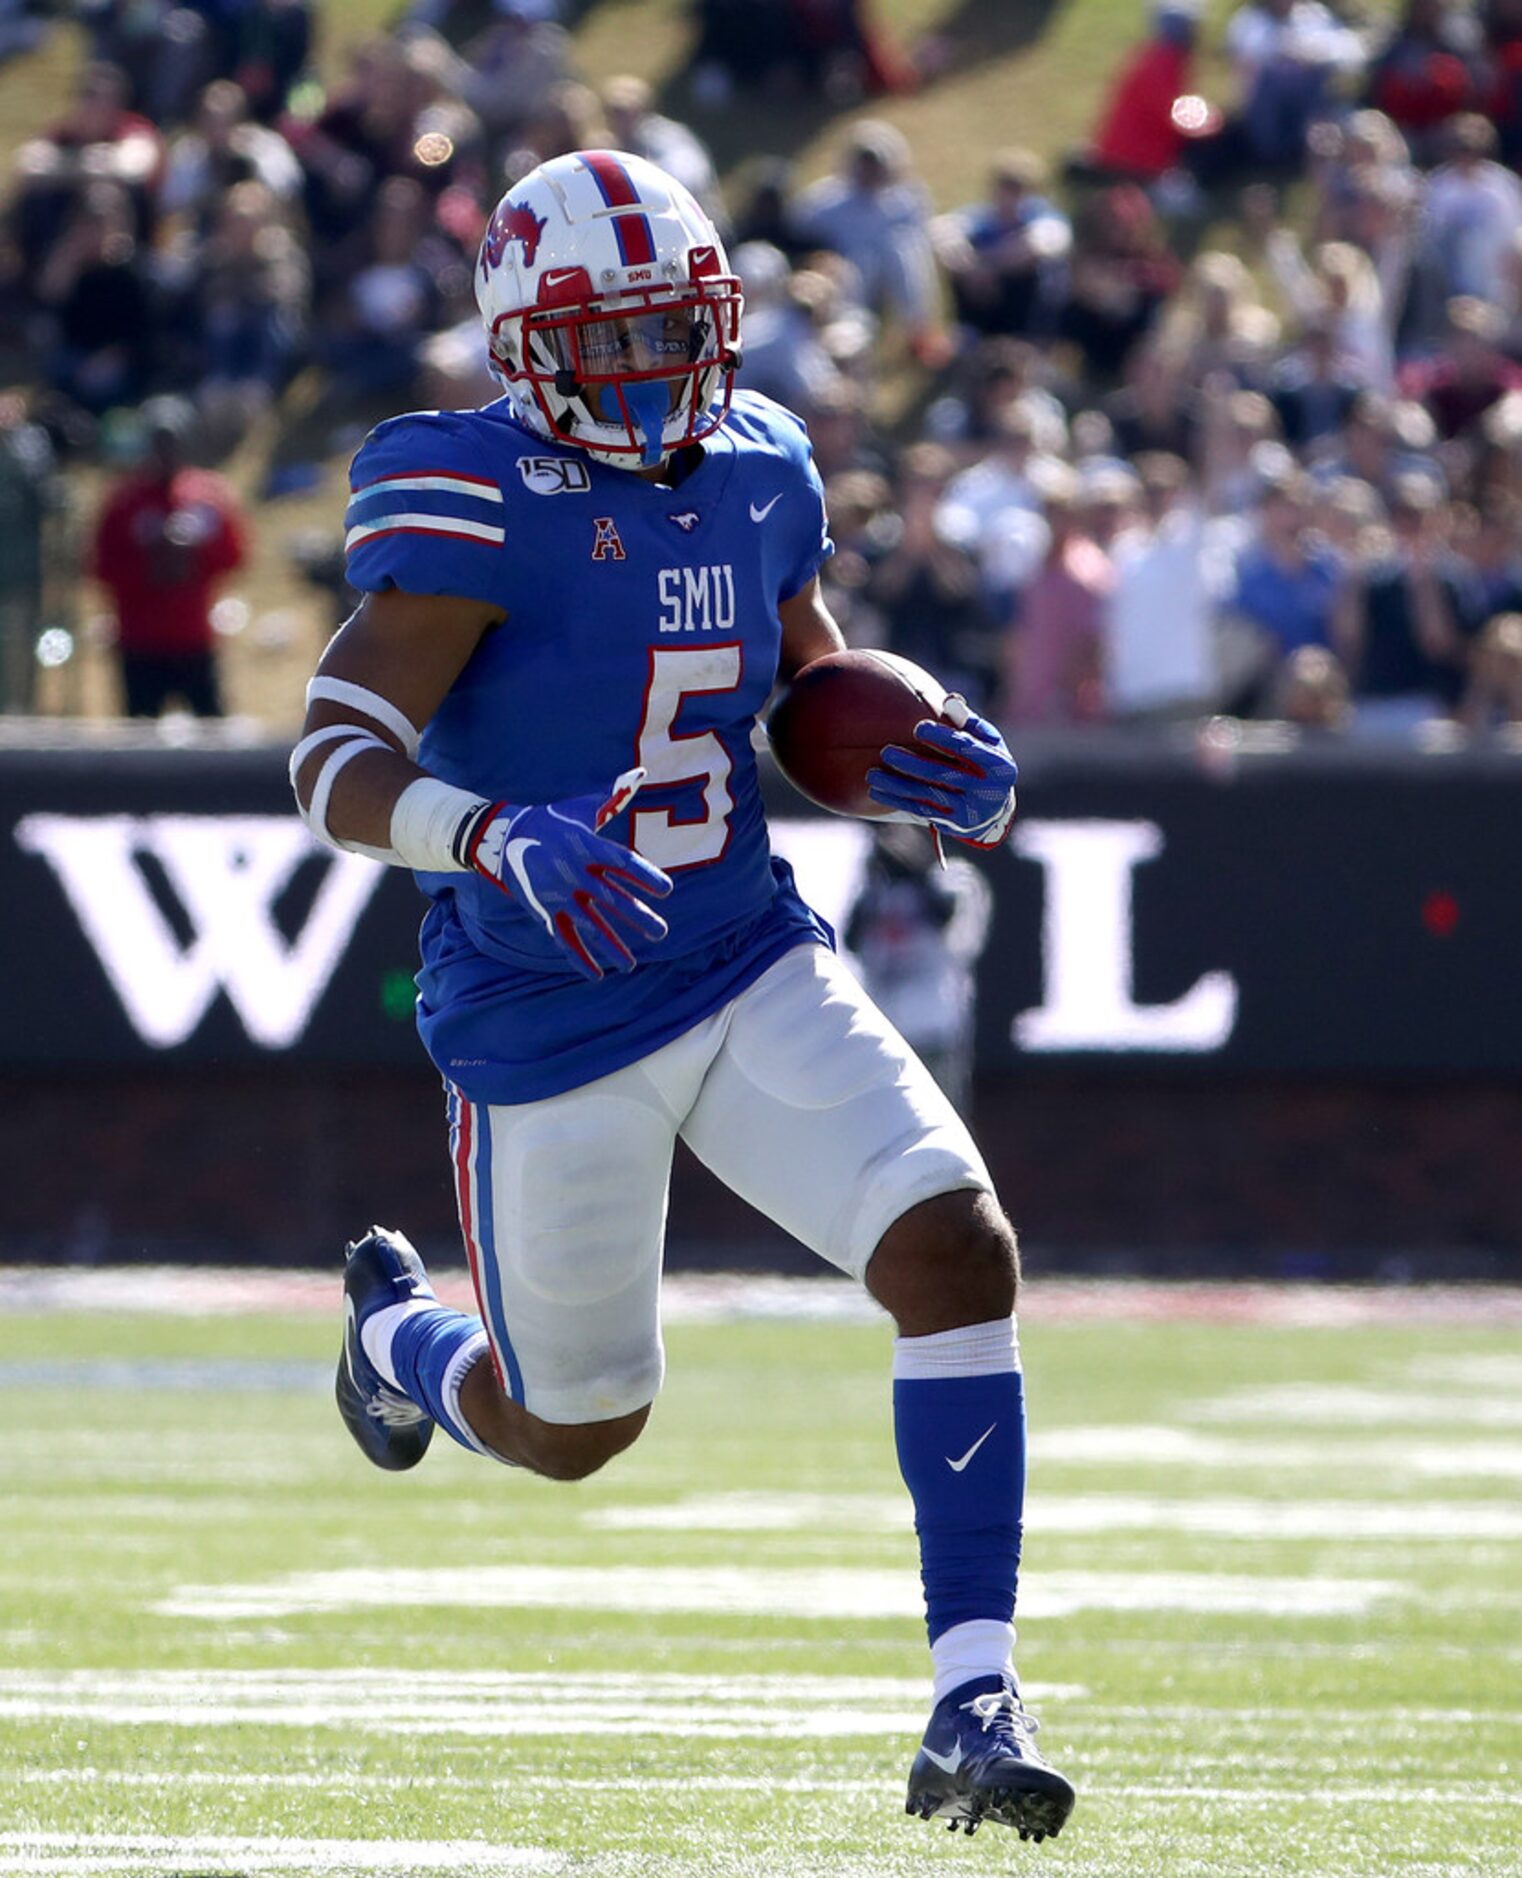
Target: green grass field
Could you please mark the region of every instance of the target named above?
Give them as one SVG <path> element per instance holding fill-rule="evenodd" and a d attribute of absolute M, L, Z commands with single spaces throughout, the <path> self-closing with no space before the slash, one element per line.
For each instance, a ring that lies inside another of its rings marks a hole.
<path fill-rule="evenodd" d="M 1016 1870 L 1042 1878 L 1410 1878 L 1522 1872 L 1522 1300 L 1481 1311 L 1348 1311 L 1335 1327 L 1294 1326 L 1283 1309 L 1162 1311 L 1035 1286 L 1023 1333 L 1035 1424 L 1020 1658 L 1052 1757 L 1079 1781 L 1081 1802 L 1061 1840 L 1036 1849 L 991 1826 L 969 1841 L 902 1816 L 902 1781 L 926 1704 L 913 1549 L 887 1424 L 887 1330 L 857 1317 L 704 1319 L 672 1311 L 667 1392 L 642 1444 L 592 1482 L 559 1488 L 474 1462 L 442 1442 L 410 1478 L 374 1474 L 351 1447 L 326 1395 L 337 1314 L 182 1316 L 32 1311 L 12 1290 L 0 1331 L 5 1440 L 0 1492 L 0 1873 L 522 1872 L 787 1878 Z"/>

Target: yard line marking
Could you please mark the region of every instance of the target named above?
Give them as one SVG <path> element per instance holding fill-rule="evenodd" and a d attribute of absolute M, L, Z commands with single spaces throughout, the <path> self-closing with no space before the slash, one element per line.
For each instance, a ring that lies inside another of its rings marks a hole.
<path fill-rule="evenodd" d="M 325 1392 L 332 1387 L 331 1364 L 287 1359 L 230 1358 L 50 1359 L 0 1361 L 0 1389 L 31 1389 L 106 1390 L 136 1393 L 154 1390 L 181 1393 L 255 1392 L 281 1394 Z"/>
<path fill-rule="evenodd" d="M 211 1671 L 0 1671 L 0 1717 L 16 1720 L 93 1720 L 112 1725 L 339 1727 L 385 1734 L 562 1737 L 587 1733 L 781 1739 L 893 1734 L 913 1737 L 922 1729 L 929 1690 L 925 1679 L 761 1675 L 738 1681 L 703 1676 L 572 1673 L 561 1675 L 221 1669 Z M 1084 1699 L 1081 1685 L 1035 1685 L 1028 1690 L 1033 1700 Z"/>
<path fill-rule="evenodd" d="M 108 1835 L 56 1832 L 0 1833 L 0 1872 L 73 1872 L 163 1869 L 167 1862 L 238 1873 L 277 1871 L 347 1871 L 412 1873 L 420 1869 L 544 1871 L 559 1867 L 563 1861 L 545 1850 L 467 1840 L 440 1842 L 392 1840 L 335 1840 L 204 1836 Z"/>
<path fill-rule="evenodd" d="M 1411 1323 L 1496 1326 L 1522 1323 L 1522 1287 L 1431 1286 L 1383 1289 L 1253 1282 L 1185 1284 L 1144 1280 L 1031 1278 L 1022 1284 L 1022 1315 L 1045 1321 L 1138 1323 L 1147 1319 L 1318 1327 Z M 11 1267 L 0 1273 L 0 1312 L 103 1311 L 201 1316 L 305 1312 L 329 1314 L 338 1308 L 338 1278 L 332 1271 L 241 1271 L 218 1267 L 142 1267 L 79 1271 L 45 1267 Z M 678 1272 L 663 1280 L 663 1311 L 669 1323 L 765 1316 L 880 1322 L 880 1311 L 859 1286 L 846 1279 Z M 445 1267 L 432 1273 L 444 1302 L 471 1309 L 474 1298 L 466 1272 Z"/>
<path fill-rule="evenodd" d="M 589 1510 L 581 1516 L 582 1525 L 593 1530 L 652 1530 L 742 1532 L 816 1530 L 827 1527 L 839 1530 L 907 1532 L 912 1520 L 912 1508 L 906 1494 L 865 1495 L 739 1491 L 696 1496 L 662 1504 L 616 1505 Z"/>
<path fill-rule="evenodd" d="M 1490 1352 L 1463 1355 L 1425 1356 L 1412 1359 L 1405 1372 L 1412 1381 L 1472 1390 L 1522 1392 L 1522 1355 Z"/>
<path fill-rule="evenodd" d="M 1371 1426 L 1458 1423 L 1500 1428 L 1522 1428 L 1522 1400 L 1472 1398 L 1445 1393 L 1422 1393 L 1401 1389 L 1379 1389 L 1356 1384 L 1290 1382 L 1238 1390 L 1183 1407 L 1189 1419 L 1321 1423 L 1340 1429 L 1350 1425 Z"/>
<path fill-rule="evenodd" d="M 1490 1476 L 1522 1479 L 1522 1443 L 1491 1441 L 1414 1442 L 1373 1439 L 1300 1442 L 1215 1434 L 1162 1425 L 1100 1425 L 1045 1429 L 1032 1435 L 1032 1458 L 1048 1465 L 1190 1467 L 1240 1469 L 1260 1466 L 1281 1476 L 1292 1469 L 1343 1467 L 1365 1473 L 1374 1469 L 1436 1477 Z"/>
<path fill-rule="evenodd" d="M 1397 1783 L 1375 1785 L 1295 1782 L 1295 1804 L 1439 1804 L 1445 1806 L 1522 1806 L 1522 1794 L 1498 1787 L 1482 1793 L 1468 1786 L 1403 1786 Z M 1085 1799 L 1164 1804 L 1181 1799 L 1197 1799 L 1229 1809 L 1234 1806 L 1284 1806 L 1285 1786 L 1250 1788 L 1160 1783 L 1107 1787 L 1100 1778 L 1085 1782 Z"/>
<path fill-rule="evenodd" d="M 408 1790 L 486 1793 L 621 1792 L 851 1794 L 866 1796 L 900 1793 L 899 1778 L 743 1775 L 644 1775 L 596 1777 L 521 1771 L 499 1780 L 454 1776 L 405 1776 Z M 263 1790 L 388 1791 L 396 1788 L 397 1776 L 364 1775 L 340 1770 L 328 1775 L 188 1772 L 170 1775 L 133 1770 L 28 1769 L 15 1777 L 21 1785 L 52 1785 L 88 1780 L 90 1784 L 140 1788 L 202 1788 Z M 1328 1804 L 1413 1803 L 1482 1807 L 1522 1807 L 1522 1790 L 1496 1783 L 1407 1786 L 1399 1783 L 1327 1782 L 1297 1788 L 1297 1801 Z M 1220 1784 L 1130 1783 L 1111 1786 L 1101 1774 L 1090 1774 L 1085 1783 L 1085 1800 L 1161 1802 L 1184 1797 L 1256 1805 L 1283 1801 L 1283 1785 L 1246 1788 Z"/>
<path fill-rule="evenodd" d="M 1522 1508 L 1489 1502 L 1316 1500 L 1290 1501 L 1242 1497 L 1190 1499 L 1098 1492 L 1078 1495 L 1031 1495 L 1025 1512 L 1028 1530 L 1045 1534 L 1076 1534 L 1150 1530 L 1260 1539 L 1387 1539 L 1412 1542 L 1522 1539 Z M 759 1531 L 902 1531 L 909 1518 L 903 1497 L 739 1492 L 696 1496 L 663 1505 L 609 1506 L 584 1513 L 582 1524 L 594 1530 Z"/>
<path fill-rule="evenodd" d="M 900 1792 L 901 1779 L 865 1779 L 852 1777 L 743 1775 L 619 1776 L 577 1776 L 516 1770 L 510 1778 L 405 1774 L 406 1790 L 512 1794 L 528 1790 L 640 1791 L 658 1789 L 680 1792 L 764 1792 L 775 1791 L 835 1793 Z M 144 1770 L 24 1769 L 13 1777 L 16 1784 L 49 1786 L 81 1783 L 165 1790 L 189 1788 L 314 1791 L 396 1791 L 399 1776 L 359 1774 L 344 1770 L 322 1775 L 287 1772 L 246 1773 L 193 1770 L 169 1774 Z"/>
<path fill-rule="evenodd" d="M 1522 1539 L 1522 1508 L 1487 1502 L 1344 1501 L 1340 1500 L 1286 1501 L 1243 1498 L 1163 1499 L 1150 1496 L 1098 1493 L 1067 1497 L 1033 1498 L 1026 1516 L 1030 1530 L 1043 1533 L 1075 1534 L 1149 1530 L 1256 1539 L 1387 1539 L 1403 1543 L 1418 1542 Z"/>
<path fill-rule="evenodd" d="M 1193 1703 L 1120 1704 L 1106 1701 L 1095 1705 L 1093 1715 L 1085 1718 L 1084 1729 L 1129 1731 L 1137 1721 L 1152 1718 L 1189 1725 L 1207 1721 L 1218 1732 L 1235 1725 L 1264 1726 L 1271 1732 L 1281 1732 L 1298 1724 L 1314 1734 L 1341 1728 L 1367 1736 L 1372 1723 L 1408 1725 L 1414 1734 L 1435 1726 L 1469 1728 L 1481 1724 L 1511 1728 L 1522 1725 L 1522 1711 L 1459 1706 L 1381 1704 L 1375 1707 L 1301 1706 L 1274 1705 L 1222 1706 Z"/>
<path fill-rule="evenodd" d="M 802 1620 L 920 1619 L 921 1601 L 916 1575 L 903 1570 L 713 1567 L 660 1569 L 645 1566 L 549 1567 L 518 1564 L 471 1568 L 405 1569 L 360 1568 L 295 1574 L 261 1583 L 184 1585 L 151 1607 L 156 1615 L 216 1622 L 373 1608 L 554 1608 L 578 1611 L 779 1616 Z M 1085 1610 L 1134 1611 L 1175 1610 L 1288 1618 L 1364 1614 L 1379 1600 L 1414 1594 L 1398 1582 L 1330 1577 L 1296 1578 L 1181 1572 L 1050 1572 L 1040 1575 L 1022 1596 L 1022 1621 L 1069 1616 Z"/>

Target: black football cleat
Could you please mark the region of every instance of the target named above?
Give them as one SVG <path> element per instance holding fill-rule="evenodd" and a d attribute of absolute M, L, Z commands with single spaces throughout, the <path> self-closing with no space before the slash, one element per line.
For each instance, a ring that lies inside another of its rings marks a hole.
<path fill-rule="evenodd" d="M 1025 1711 L 1012 1675 L 982 1677 L 961 1686 L 937 1703 L 909 1775 L 906 1812 L 925 1819 L 937 1818 L 971 1835 L 985 1819 L 1013 1827 L 1022 1839 L 1040 1840 L 1057 1835 L 1072 1809 L 1076 1796 L 1070 1783 L 1043 1760 L 1032 1740 L 1039 1724 Z"/>
<path fill-rule="evenodd" d="M 360 1327 L 378 1309 L 416 1299 L 429 1302 L 435 1297 L 420 1257 L 403 1235 L 374 1225 L 367 1235 L 347 1247 L 344 1277 L 344 1340 L 336 1377 L 335 1395 L 343 1420 L 366 1457 L 378 1467 L 393 1471 L 409 1469 L 422 1460 L 433 1434 L 434 1421 L 407 1396 L 387 1383 L 364 1353 Z"/>

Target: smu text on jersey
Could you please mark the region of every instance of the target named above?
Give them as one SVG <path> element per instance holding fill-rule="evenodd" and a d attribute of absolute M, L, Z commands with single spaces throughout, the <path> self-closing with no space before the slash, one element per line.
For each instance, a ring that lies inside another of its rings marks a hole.
<path fill-rule="evenodd" d="M 733 566 L 725 564 L 662 568 L 658 578 L 660 602 L 659 631 L 665 633 L 723 631 L 735 626 L 735 584 Z"/>

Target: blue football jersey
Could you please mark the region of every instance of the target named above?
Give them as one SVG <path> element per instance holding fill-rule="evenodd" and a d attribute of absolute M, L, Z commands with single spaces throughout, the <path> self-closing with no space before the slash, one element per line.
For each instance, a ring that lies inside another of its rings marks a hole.
<path fill-rule="evenodd" d="M 776 681 L 781 635 L 778 605 L 805 588 L 830 550 L 821 484 L 801 421 L 760 395 L 737 392 L 729 417 L 678 489 L 658 486 L 541 439 L 516 422 L 505 400 L 477 411 L 409 414 L 378 426 L 355 457 L 346 529 L 348 579 L 357 589 L 465 596 L 500 607 L 506 621 L 487 633 L 423 734 L 419 762 L 434 775 L 493 799 L 528 805 L 602 791 L 636 763 L 649 773 L 634 803 L 604 830 L 671 874 L 674 892 L 659 906 L 670 932 L 659 944 L 636 943 L 636 969 L 592 984 L 581 977 L 535 916 L 483 877 L 452 872 L 416 876 L 433 905 L 423 925 L 419 1028 L 436 1065 L 475 1102 L 520 1103 L 581 1085 L 647 1054 L 720 1007 L 791 946 L 830 935 L 797 895 L 788 869 L 770 854 L 751 730 Z"/>

